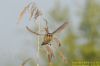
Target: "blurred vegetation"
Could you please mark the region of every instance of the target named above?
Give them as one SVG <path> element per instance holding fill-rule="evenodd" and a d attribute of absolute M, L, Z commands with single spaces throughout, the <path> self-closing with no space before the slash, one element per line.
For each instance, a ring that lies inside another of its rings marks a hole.
<path fill-rule="evenodd" d="M 54 8 L 53 6 L 53 10 L 52 8 L 50 12 L 49 12 L 51 17 L 56 21 L 58 22 L 62 22 L 63 20 L 67 20 L 68 18 L 68 14 L 69 16 L 68 12 L 68 8 L 66 7 L 62 8 L 61 4 L 59 0 L 56 0 L 55 3 Z"/>
<path fill-rule="evenodd" d="M 99 5 L 93 0 L 88 0 L 87 3 L 85 11 L 83 17 L 82 22 L 80 28 L 84 33 L 85 34 L 81 37 L 85 37 L 88 41 L 83 47 L 82 45 L 81 52 L 84 60 L 85 59 L 91 60 L 100 59 L 99 55 L 100 57 L 100 55 L 99 51 L 100 53 L 100 49 L 96 49 L 99 48 L 96 46 L 100 46 L 99 43 L 100 43 L 99 39 L 100 41 L 100 29 L 99 28 L 100 24 L 99 19 L 100 21 L 100 5 Z"/>
<path fill-rule="evenodd" d="M 61 61 L 57 60 L 57 64 L 56 62 L 54 66 L 67 66 L 67 65 L 69 66 L 70 66 L 71 62 L 71 61 L 76 60 L 87 60 L 91 61 L 100 60 L 100 47 L 99 49 L 100 45 L 100 21 L 99 23 L 100 19 L 100 5 L 95 2 L 95 0 L 87 0 L 86 5 L 86 7 L 84 9 L 84 14 L 80 15 L 82 16 L 82 19 L 79 30 L 80 34 L 78 35 L 77 35 L 74 33 L 73 32 L 70 28 L 67 32 L 67 33 L 62 41 L 63 41 L 64 47 L 63 49 L 64 53 L 66 56 L 69 63 L 66 65 L 63 64 Z M 58 20 L 58 24 L 61 20 L 62 21 L 68 17 L 69 17 L 68 13 L 68 9 L 66 8 L 62 9 L 62 12 L 59 7 L 60 7 L 60 5 L 58 1 L 57 3 L 53 10 L 52 9 L 50 13 L 53 19 L 54 18 L 57 22 Z M 82 38 L 83 38 L 83 39 L 87 41 L 85 42 L 84 42 L 81 44 L 77 44 L 77 42 L 76 41 Z M 57 58 L 59 58 L 58 56 Z"/>

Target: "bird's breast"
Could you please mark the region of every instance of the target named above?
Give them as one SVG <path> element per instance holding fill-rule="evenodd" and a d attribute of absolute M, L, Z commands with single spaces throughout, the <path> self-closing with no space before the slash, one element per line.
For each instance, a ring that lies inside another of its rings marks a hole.
<path fill-rule="evenodd" d="M 51 35 L 46 35 L 44 38 L 44 42 L 48 43 L 52 40 L 53 36 Z"/>

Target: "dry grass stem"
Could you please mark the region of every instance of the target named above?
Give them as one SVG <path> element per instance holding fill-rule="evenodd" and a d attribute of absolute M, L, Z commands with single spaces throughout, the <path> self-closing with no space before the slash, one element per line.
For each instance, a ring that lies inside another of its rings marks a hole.
<path fill-rule="evenodd" d="M 54 58 L 54 53 L 53 52 L 49 46 L 50 45 L 46 45 L 46 48 L 48 52 L 48 59 L 50 63 L 52 58 L 53 56 Z"/>
<path fill-rule="evenodd" d="M 64 55 L 62 51 L 59 51 L 59 55 L 60 55 L 64 63 L 67 63 L 66 57 Z"/>
<path fill-rule="evenodd" d="M 19 21 L 21 21 L 23 19 L 24 15 L 29 8 L 31 4 L 30 2 L 26 7 L 25 5 L 25 7 L 20 13 L 19 17 Z"/>
<path fill-rule="evenodd" d="M 30 14 L 29 20 L 31 20 L 34 15 L 34 19 L 37 20 L 38 17 L 42 15 L 42 11 L 38 8 L 34 2 L 32 2 L 30 3 L 26 6 L 24 8 L 20 13 L 19 18 L 19 22 L 22 21 L 22 20 L 24 16 L 24 13 L 25 15 L 28 10 L 29 12 L 29 16 Z"/>

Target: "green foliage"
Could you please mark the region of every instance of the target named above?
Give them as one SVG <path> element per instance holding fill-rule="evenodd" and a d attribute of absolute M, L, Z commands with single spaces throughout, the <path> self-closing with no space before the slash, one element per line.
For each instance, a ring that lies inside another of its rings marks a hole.
<path fill-rule="evenodd" d="M 85 35 L 81 34 L 81 38 L 85 38 L 87 41 L 86 43 L 83 43 L 83 45 L 77 45 L 76 40 L 80 39 L 80 36 L 79 38 L 77 34 L 76 36 L 73 32 L 74 31 L 68 31 L 68 35 L 67 33 L 63 41 L 63 43 L 65 48 L 64 49 L 64 53 L 66 54 L 66 58 L 67 57 L 69 62 L 73 61 L 71 60 L 76 60 L 80 59 L 83 60 L 81 59 L 86 60 L 91 60 L 89 61 L 93 60 L 97 60 L 99 59 L 100 61 L 100 49 L 96 49 L 98 48 L 95 46 L 100 46 L 99 44 L 100 42 L 96 42 L 100 39 L 100 32 L 99 27 L 100 29 L 99 25 L 100 27 L 100 21 L 99 23 L 100 19 L 100 5 L 96 4 L 94 0 L 87 0 L 86 9 L 84 10 L 84 14 L 82 14 L 82 18 L 83 16 L 82 21 L 80 26 L 80 30 L 78 31 L 82 31 L 84 34 Z M 59 10 L 60 8 L 56 6 L 54 10 L 53 9 L 51 13 L 50 13 L 55 20 L 59 19 L 58 20 L 58 22 L 63 20 L 60 19 L 61 16 L 62 18 L 65 17 L 65 15 L 63 14 L 60 15 L 60 10 Z M 54 66 L 59 66 L 61 64 L 59 60 L 59 64 L 58 62 L 57 65 Z M 68 66 L 70 66 L 71 63 L 68 63 Z M 68 16 L 68 14 L 66 13 L 67 15 L 66 16 Z M 59 14 L 60 16 L 60 17 L 58 16 Z M 67 12 L 69 11 L 65 11 Z M 62 66 L 64 66 L 63 64 Z"/>
<path fill-rule="evenodd" d="M 75 59 L 75 53 L 76 45 L 75 41 L 77 37 L 71 32 L 69 32 L 68 36 L 64 38 L 64 39 L 63 43 L 66 44 L 67 47 L 65 48 L 68 48 L 67 51 L 68 49 L 67 53 L 70 57 L 70 59 Z"/>
<path fill-rule="evenodd" d="M 83 17 L 84 15 L 82 23 L 80 29 L 81 27 L 81 31 L 82 29 L 85 33 L 85 36 L 89 38 L 89 39 L 93 39 L 98 37 L 99 36 L 98 33 L 99 35 L 98 31 L 99 31 L 97 27 L 100 26 L 100 21 L 99 23 L 100 17 L 100 6 L 95 3 L 94 0 L 89 1 L 91 0 L 89 0 L 87 4 L 87 7 L 85 11 Z"/>
<path fill-rule="evenodd" d="M 84 59 L 90 59 L 88 60 L 93 59 L 91 60 L 96 59 L 94 58 L 98 56 L 96 52 L 98 51 L 94 49 L 96 49 L 96 47 L 94 47 L 100 43 L 97 43 L 97 40 L 100 39 L 99 28 L 98 28 L 100 25 L 100 21 L 99 23 L 100 17 L 100 5 L 96 4 L 94 0 L 88 0 L 87 6 L 85 7 L 87 7 L 84 13 L 85 14 L 83 18 L 83 20 L 81 24 L 81 27 L 80 27 L 83 32 L 85 33 L 83 37 L 86 36 L 84 37 L 88 39 L 88 42 L 81 48 L 81 52 Z"/>

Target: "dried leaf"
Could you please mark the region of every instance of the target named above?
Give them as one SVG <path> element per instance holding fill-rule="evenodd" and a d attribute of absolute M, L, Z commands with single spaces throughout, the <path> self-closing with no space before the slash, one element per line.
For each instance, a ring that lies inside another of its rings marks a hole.
<path fill-rule="evenodd" d="M 65 63 L 67 63 L 66 57 L 64 55 L 60 50 L 59 53 L 59 54 L 64 62 Z"/>
<path fill-rule="evenodd" d="M 37 9 L 35 14 L 34 17 L 36 21 L 38 17 L 42 15 L 42 12 L 38 9 Z"/>
<path fill-rule="evenodd" d="M 32 59 L 30 58 L 26 60 L 21 64 L 21 66 L 25 66 L 26 63 L 30 60 Z"/>
<path fill-rule="evenodd" d="M 30 2 L 20 13 L 19 18 L 19 23 L 21 21 L 24 15 L 29 8 L 31 4 Z"/>
<path fill-rule="evenodd" d="M 36 20 L 39 15 L 39 10 L 37 9 L 35 14 L 34 17 Z"/>
<path fill-rule="evenodd" d="M 31 20 L 33 16 L 36 9 L 36 7 L 31 10 L 30 18 L 29 19 Z"/>
<path fill-rule="evenodd" d="M 36 21 L 38 17 L 42 15 L 41 11 L 39 9 L 35 4 L 36 3 L 32 2 L 28 4 L 20 13 L 19 18 L 19 23 L 21 21 L 23 17 L 27 10 L 29 10 L 29 16 L 30 14 L 29 20 L 31 20 L 34 15 L 34 17 Z"/>
<path fill-rule="evenodd" d="M 30 10 L 30 19 L 29 17 L 30 21 L 33 16 L 37 8 L 35 4 L 36 3 L 33 3 Z"/>

